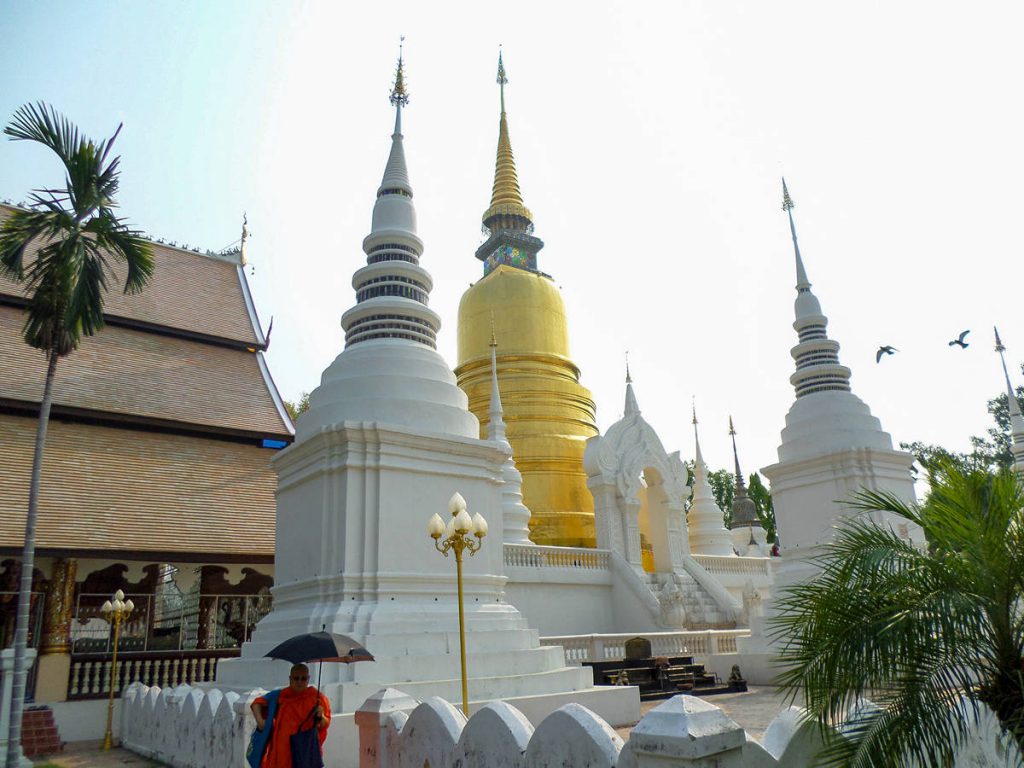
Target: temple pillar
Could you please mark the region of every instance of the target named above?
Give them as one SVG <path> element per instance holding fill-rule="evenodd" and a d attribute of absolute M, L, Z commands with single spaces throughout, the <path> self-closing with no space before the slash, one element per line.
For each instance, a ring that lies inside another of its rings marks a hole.
<path fill-rule="evenodd" d="M 218 592 L 225 581 L 226 568 L 218 565 L 203 565 L 199 570 L 199 596 L 197 642 L 197 649 L 207 649 L 215 647 L 216 641 L 217 616 L 216 614 L 217 598 L 214 592 Z"/>
<path fill-rule="evenodd" d="M 49 589 L 45 599 L 43 621 L 39 652 L 35 699 L 39 702 L 66 701 L 71 662 L 71 645 L 70 630 L 73 612 L 77 569 L 77 560 L 73 558 L 55 558 L 52 564 Z"/>

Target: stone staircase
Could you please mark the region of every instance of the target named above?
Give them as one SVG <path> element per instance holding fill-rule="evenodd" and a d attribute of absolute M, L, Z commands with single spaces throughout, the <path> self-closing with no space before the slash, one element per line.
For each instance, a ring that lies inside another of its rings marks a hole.
<path fill-rule="evenodd" d="M 667 574 L 647 574 L 649 587 L 659 602 L 661 609 L 661 623 L 666 626 L 683 626 L 689 630 L 714 629 L 729 629 L 737 627 L 735 620 L 729 618 L 718 602 L 693 576 L 686 572 Z"/>

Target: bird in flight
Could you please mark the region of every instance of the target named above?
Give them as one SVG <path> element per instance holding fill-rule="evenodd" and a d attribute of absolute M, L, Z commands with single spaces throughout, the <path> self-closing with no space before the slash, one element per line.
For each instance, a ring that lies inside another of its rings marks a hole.
<path fill-rule="evenodd" d="M 900 350 L 888 345 L 880 346 L 876 354 L 876 363 L 880 362 L 881 358 L 885 355 L 890 355 Z"/>
<path fill-rule="evenodd" d="M 959 334 L 958 338 L 953 340 L 949 341 L 948 346 L 952 347 L 954 346 L 958 346 L 963 349 L 968 347 L 969 343 L 965 341 L 965 337 L 970 333 L 970 330 L 965 330 Z"/>

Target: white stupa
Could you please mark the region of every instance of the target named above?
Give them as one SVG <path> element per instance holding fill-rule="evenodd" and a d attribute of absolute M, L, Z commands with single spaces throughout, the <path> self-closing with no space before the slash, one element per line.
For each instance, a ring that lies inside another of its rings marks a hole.
<path fill-rule="evenodd" d="M 797 278 L 794 327 L 800 339 L 791 352 L 797 367 L 790 379 L 797 396 L 787 415 L 778 450 L 779 462 L 761 470 L 770 481 L 782 558 L 773 564 L 775 575 L 772 598 L 763 605 L 763 615 L 750 618 L 752 637 L 739 641 L 745 677 L 755 684 L 769 684 L 780 671 L 774 660 L 778 649 L 766 629 L 775 613 L 775 601 L 784 589 L 813 578 L 819 571 L 814 559 L 833 536 L 836 523 L 843 517 L 860 513 L 848 504 L 854 494 L 864 489 L 889 492 L 912 504 L 915 500 L 911 469 L 913 458 L 909 453 L 893 449 L 892 440 L 864 402 L 850 391 L 850 369 L 839 363 L 839 344 L 827 336 L 828 320 L 812 290 L 801 256 L 792 215 L 793 203 L 783 179 L 783 209 L 788 215 L 795 256 Z M 919 527 L 880 512 L 871 519 L 915 543 L 924 543 Z"/>
<path fill-rule="evenodd" d="M 999 353 L 1003 369 L 1008 399 L 1008 407 L 1011 429 L 1011 449 L 1013 456 L 1013 465 L 1016 472 L 1024 479 L 1024 416 L 1022 412 L 1009 376 L 1004 354 L 1005 348 L 1002 343 L 997 328 L 994 328 L 996 347 L 994 348 Z"/>
<path fill-rule="evenodd" d="M 864 402 L 850 391 L 851 370 L 838 361 L 839 343 L 827 337 L 828 320 L 813 292 L 802 260 L 792 214 L 793 203 L 783 179 L 784 209 L 788 215 L 795 256 L 797 278 L 794 325 L 799 341 L 791 351 L 797 368 L 790 378 L 797 396 L 787 415 L 778 450 L 779 462 L 761 470 L 770 480 L 780 542 L 784 554 L 783 569 L 814 556 L 820 546 L 831 539 L 836 519 L 852 512 L 846 504 L 853 494 L 863 489 L 890 491 L 910 503 L 915 500 L 911 471 L 912 455 L 894 449 L 892 440 Z M 903 522 L 891 522 L 901 536 L 914 537 Z M 876 522 L 890 524 L 881 514 Z"/>
<path fill-rule="evenodd" d="M 691 551 L 696 554 L 727 556 L 735 554 L 731 535 L 729 530 L 724 527 L 724 511 L 718 506 L 708 479 L 708 470 L 703 457 L 699 440 L 697 415 L 694 406 L 692 423 L 694 429 L 695 447 L 692 492 L 687 518 Z"/>
<path fill-rule="evenodd" d="M 320 386 L 310 395 L 310 409 L 298 419 L 295 443 L 275 456 L 273 466 L 278 475 L 274 607 L 244 646 L 239 659 L 220 662 L 217 688 L 279 687 L 287 681 L 287 663 L 263 658 L 270 649 L 291 636 L 325 629 L 353 637 L 377 657 L 374 663 L 313 665 L 336 714 L 324 755 L 328 766 L 353 766 L 358 758 L 351 715 L 371 694 L 388 685 L 417 698 L 440 696 L 451 702 L 461 701 L 458 607 L 454 559 L 440 554 L 427 534 L 427 520 L 436 512 L 447 516 L 448 499 L 458 490 L 468 502 L 470 513 L 481 512 L 496 535 L 486 538 L 475 556 L 463 556 L 470 707 L 498 698 L 510 701 L 530 718 L 539 718 L 569 701 L 579 701 L 612 722 L 626 723 L 639 718 L 637 689 L 594 688 L 589 668 L 566 667 L 561 647 L 543 647 L 518 610 L 506 601 L 502 538 L 504 511 L 515 499 L 503 499 L 510 449 L 495 426 L 487 440 L 479 440 L 479 425 L 445 360 L 434 349 L 440 319 L 427 305 L 432 279 L 418 263 L 424 247 L 416 232 L 416 218 L 404 153 L 400 119 L 407 100 L 401 58 L 391 99 L 397 112 L 391 150 L 374 206 L 371 231 L 362 243 L 368 263 L 352 277 L 358 303 L 342 315 L 347 347 L 323 373 Z"/>

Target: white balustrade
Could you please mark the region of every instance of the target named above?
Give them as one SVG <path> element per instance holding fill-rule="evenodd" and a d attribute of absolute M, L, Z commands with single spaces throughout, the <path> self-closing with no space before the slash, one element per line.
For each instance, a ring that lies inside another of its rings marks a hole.
<path fill-rule="evenodd" d="M 737 638 L 750 636 L 750 629 L 732 629 L 728 630 L 713 630 L 643 633 L 639 635 L 651 642 L 653 656 L 683 656 L 706 657 L 722 653 L 737 653 Z M 598 634 L 542 637 L 539 642 L 543 645 L 560 645 L 565 651 L 566 662 L 573 665 L 589 662 L 612 660 L 624 658 L 626 641 L 639 636 L 635 633 L 627 634 Z"/>
<path fill-rule="evenodd" d="M 746 557 L 693 554 L 693 559 L 712 575 L 733 574 L 767 577 L 771 576 L 770 565 L 771 558 L 763 557 Z"/>
<path fill-rule="evenodd" d="M 580 548 L 511 544 L 504 544 L 504 565 L 512 567 L 549 568 L 598 570 L 608 570 L 610 563 L 610 554 L 608 550 Z"/>

